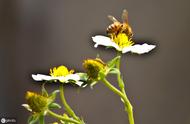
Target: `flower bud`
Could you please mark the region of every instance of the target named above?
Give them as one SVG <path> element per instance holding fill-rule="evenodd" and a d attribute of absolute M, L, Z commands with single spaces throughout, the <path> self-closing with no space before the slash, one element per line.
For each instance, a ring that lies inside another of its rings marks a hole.
<path fill-rule="evenodd" d="M 49 100 L 48 98 L 41 95 L 37 94 L 33 92 L 28 91 L 26 94 L 26 100 L 29 106 L 32 111 L 32 112 L 36 113 L 40 113 L 46 111 L 44 110 L 48 109 Z"/>
<path fill-rule="evenodd" d="M 105 72 L 106 68 L 106 65 L 101 59 L 97 58 L 95 59 L 90 59 L 84 60 L 83 65 L 83 66 L 87 72 L 87 74 L 89 77 L 89 79 L 98 80 L 99 80 L 100 76 L 100 74 L 99 76 L 100 71 Z"/>

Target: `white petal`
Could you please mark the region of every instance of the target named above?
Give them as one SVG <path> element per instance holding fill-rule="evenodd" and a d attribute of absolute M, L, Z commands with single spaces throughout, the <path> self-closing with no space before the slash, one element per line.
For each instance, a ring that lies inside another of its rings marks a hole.
<path fill-rule="evenodd" d="M 23 107 L 27 108 L 31 107 L 27 104 L 22 104 Z"/>
<path fill-rule="evenodd" d="M 134 46 L 125 47 L 123 48 L 122 53 L 125 53 L 130 52 L 140 54 L 147 53 L 156 47 L 155 45 L 149 45 L 145 43 L 141 45 L 140 44 L 132 45 Z"/>
<path fill-rule="evenodd" d="M 77 74 L 68 74 L 70 75 L 66 75 L 65 77 L 60 77 L 57 79 L 61 82 L 67 82 L 68 80 L 72 80 L 76 81 L 80 80 L 80 76 Z"/>
<path fill-rule="evenodd" d="M 21 105 L 29 111 L 32 112 L 32 110 L 28 104 L 23 104 Z"/>
<path fill-rule="evenodd" d="M 53 80 L 53 77 L 47 75 L 39 74 L 36 75 L 32 74 L 32 78 L 36 81 L 50 80 Z"/>
<path fill-rule="evenodd" d="M 66 76 L 65 75 L 65 79 L 70 80 L 68 79 L 76 80 L 80 80 L 80 76 L 77 74 L 70 74 Z"/>
<path fill-rule="evenodd" d="M 61 82 L 69 82 L 67 81 L 72 80 L 76 81 L 76 82 L 80 80 L 80 76 L 77 74 L 71 74 L 64 76 L 54 77 L 46 75 L 41 74 L 37 74 L 37 75 L 32 74 L 32 78 L 36 81 L 45 81 L 43 80 L 47 81 L 54 80 L 59 80 Z"/>
<path fill-rule="evenodd" d="M 119 51 L 121 51 L 121 48 L 114 42 L 108 37 L 99 35 L 98 35 L 94 37 L 92 37 L 92 39 L 96 44 L 94 46 L 95 48 L 99 46 L 98 45 L 106 46 L 110 47 L 114 47 L 115 48 Z"/>
<path fill-rule="evenodd" d="M 81 85 L 85 82 L 78 81 L 74 83 L 78 85 L 79 86 L 83 86 Z"/>

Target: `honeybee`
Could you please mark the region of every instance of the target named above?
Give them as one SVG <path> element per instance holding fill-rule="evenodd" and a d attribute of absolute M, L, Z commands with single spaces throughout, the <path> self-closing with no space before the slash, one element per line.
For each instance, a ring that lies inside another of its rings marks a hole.
<path fill-rule="evenodd" d="M 129 24 L 128 23 L 128 14 L 127 10 L 124 9 L 122 15 L 122 19 L 123 23 L 119 22 L 116 18 L 110 15 L 108 15 L 108 18 L 112 21 L 114 22 L 110 25 L 108 27 L 106 33 L 107 31 L 107 34 L 112 36 L 113 34 L 117 36 L 119 33 L 125 33 L 129 38 L 130 39 L 132 38 L 133 34 L 132 30 Z"/>

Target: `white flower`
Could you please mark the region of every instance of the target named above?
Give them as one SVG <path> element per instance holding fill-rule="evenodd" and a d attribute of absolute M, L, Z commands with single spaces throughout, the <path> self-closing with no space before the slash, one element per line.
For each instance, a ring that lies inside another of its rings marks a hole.
<path fill-rule="evenodd" d="M 117 50 L 122 52 L 123 53 L 131 52 L 134 53 L 140 54 L 147 53 L 156 47 L 155 45 L 148 45 L 147 43 L 141 44 L 143 45 L 137 44 L 132 45 L 134 44 L 129 42 L 133 42 L 128 40 L 128 36 L 127 38 L 124 34 L 121 34 L 119 38 L 118 36 L 117 40 L 116 38 L 117 42 L 115 41 L 108 37 L 100 35 L 98 35 L 94 37 L 92 37 L 92 39 L 95 43 L 94 47 L 96 48 L 100 45 L 108 47 L 113 47 Z M 125 45 L 127 46 L 123 45 L 124 44 L 122 43 L 127 43 L 130 45 Z M 117 45 L 119 44 L 122 44 L 121 46 Z M 118 43 L 119 40 L 120 43 Z"/>
<path fill-rule="evenodd" d="M 74 83 L 80 86 L 82 86 L 83 82 L 79 81 L 80 80 L 80 76 L 77 74 L 69 74 L 65 76 L 58 76 L 56 77 L 47 75 L 39 74 L 32 74 L 32 78 L 36 81 L 57 81 L 57 80 L 63 83 L 67 83 L 71 80 L 75 82 Z"/>

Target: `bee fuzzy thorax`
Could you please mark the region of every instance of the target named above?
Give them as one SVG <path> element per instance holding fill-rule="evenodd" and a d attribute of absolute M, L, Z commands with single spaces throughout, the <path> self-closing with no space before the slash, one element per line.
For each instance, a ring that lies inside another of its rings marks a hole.
<path fill-rule="evenodd" d="M 114 35 L 118 35 L 120 33 L 125 33 L 129 38 L 130 39 L 132 38 L 133 34 L 132 30 L 128 22 L 128 14 L 126 10 L 124 10 L 122 14 L 122 18 L 123 22 L 122 23 L 118 21 L 117 20 L 116 18 L 112 16 L 108 16 L 108 17 L 112 22 L 113 20 L 113 23 L 109 25 L 106 31 L 108 35 L 109 36 Z"/>

